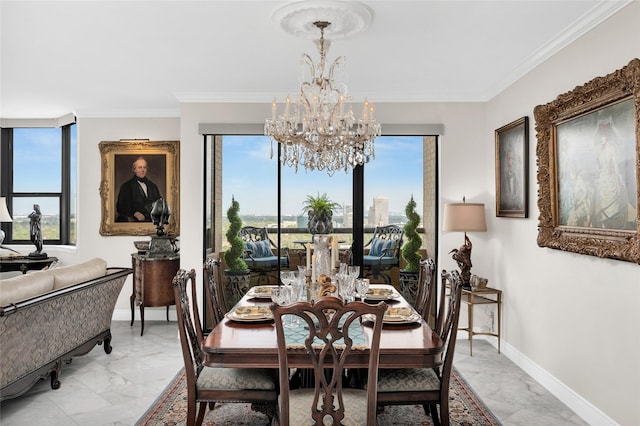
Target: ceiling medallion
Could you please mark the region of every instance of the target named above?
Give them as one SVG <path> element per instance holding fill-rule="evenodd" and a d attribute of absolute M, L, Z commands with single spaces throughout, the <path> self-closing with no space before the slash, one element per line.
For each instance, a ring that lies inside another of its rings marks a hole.
<path fill-rule="evenodd" d="M 272 14 L 272 20 L 286 32 L 298 36 L 312 38 L 316 38 L 318 34 L 318 29 L 313 22 L 321 21 L 330 22 L 330 26 L 325 29 L 325 36 L 332 40 L 351 37 L 365 31 L 371 23 L 373 16 L 373 11 L 367 6 L 360 2 L 340 1 L 315 1 L 311 0 L 287 3 L 276 9 Z"/>

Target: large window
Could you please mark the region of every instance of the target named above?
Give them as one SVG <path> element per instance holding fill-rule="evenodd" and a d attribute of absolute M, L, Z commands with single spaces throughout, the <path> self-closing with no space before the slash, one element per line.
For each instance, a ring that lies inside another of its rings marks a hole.
<path fill-rule="evenodd" d="M 7 203 L 14 222 L 2 225 L 7 235 L 4 243 L 30 243 L 29 226 L 29 214 L 34 211 L 34 206 L 38 205 L 42 214 L 41 219 L 42 234 L 44 244 L 52 244 L 75 245 L 76 239 L 76 124 L 69 124 L 61 127 L 49 128 L 3 128 L 0 150 L 2 160 L 1 181 L 2 194 L 7 197 Z"/>
<path fill-rule="evenodd" d="M 424 136 L 384 136 L 376 139 L 376 158 L 363 167 L 364 175 L 362 187 L 354 183 L 354 172 L 337 172 L 331 177 L 324 171 L 308 171 L 302 168 L 296 173 L 290 166 L 281 167 L 281 246 L 296 250 L 303 247 L 299 242 L 309 240 L 311 236 L 306 232 L 307 218 L 302 209 L 306 196 L 324 194 L 341 206 L 334 214 L 334 229 L 344 245 L 351 245 L 355 218 L 353 211 L 363 212 L 360 219 L 365 231 L 364 244 L 376 225 L 398 224 L 402 226 L 406 222 L 405 207 L 412 195 L 423 220 L 419 231 L 424 234 L 423 248 L 433 256 L 435 245 L 436 188 L 436 137 Z M 278 178 L 277 143 L 272 145 L 268 137 L 243 135 L 217 136 L 207 135 L 205 139 L 207 158 L 205 166 L 206 178 L 205 246 L 209 254 L 215 248 L 222 251 L 228 247 L 224 234 L 228 228 L 226 213 L 233 197 L 240 203 L 240 214 L 244 225 L 269 227 L 275 241 L 277 233 L 278 201 Z M 358 209 L 353 204 L 354 192 L 363 194 L 363 204 Z"/>

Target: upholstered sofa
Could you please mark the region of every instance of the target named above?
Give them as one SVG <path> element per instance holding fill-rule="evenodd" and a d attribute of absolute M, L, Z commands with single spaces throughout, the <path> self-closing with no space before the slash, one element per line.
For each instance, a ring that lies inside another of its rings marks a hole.
<path fill-rule="evenodd" d="M 18 397 L 28 390 L 39 380 L 51 375 L 51 386 L 54 390 L 60 387 L 59 378 L 63 363 L 70 363 L 73 357 L 86 354 L 97 344 L 102 344 L 107 355 L 111 352 L 111 321 L 116 302 L 127 276 L 133 271 L 129 268 L 107 268 L 105 260 L 96 258 L 83 263 L 25 274 L 0 281 L 0 400 Z"/>

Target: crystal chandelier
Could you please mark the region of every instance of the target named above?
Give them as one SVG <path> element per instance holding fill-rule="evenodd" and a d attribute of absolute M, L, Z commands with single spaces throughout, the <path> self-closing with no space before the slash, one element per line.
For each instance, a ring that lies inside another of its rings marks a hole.
<path fill-rule="evenodd" d="M 345 104 L 350 98 L 345 84 L 334 81 L 334 73 L 338 72 L 344 58 L 340 55 L 331 65 L 326 73 L 326 56 L 331 42 L 324 39 L 324 31 L 331 23 L 327 21 L 317 21 L 312 24 L 320 30 L 320 39 L 315 41 L 320 53 L 320 63 L 316 66 L 309 55 L 303 54 L 302 60 L 307 67 L 310 75 L 308 80 L 302 82 L 296 99 L 286 98 L 282 114 L 278 115 L 275 98 L 272 104 L 272 117 L 265 120 L 265 134 L 282 146 L 282 164 L 293 167 L 297 173 L 299 164 L 309 170 L 326 170 L 330 176 L 340 169 L 346 172 L 357 165 L 362 165 L 375 158 L 374 139 L 381 134 L 381 125 L 374 119 L 374 109 L 365 98 L 361 118 L 356 121 L 352 109 Z"/>

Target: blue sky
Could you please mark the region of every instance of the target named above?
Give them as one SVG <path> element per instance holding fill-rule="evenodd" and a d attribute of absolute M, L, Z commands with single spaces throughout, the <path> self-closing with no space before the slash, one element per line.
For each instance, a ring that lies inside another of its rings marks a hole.
<path fill-rule="evenodd" d="M 273 144 L 274 158 L 270 159 L 271 144 L 267 136 L 226 136 L 223 140 L 223 200 L 224 212 L 229 207 L 232 193 L 240 204 L 240 215 L 260 214 L 266 211 L 277 212 L 277 144 Z M 389 198 L 389 208 L 391 213 L 398 212 L 402 213 L 412 194 L 419 207 L 422 203 L 422 191 L 423 173 L 422 168 L 423 152 L 421 136 L 407 137 L 384 136 L 376 139 L 375 144 L 376 158 L 365 165 L 365 209 L 372 204 L 373 196 L 383 196 Z M 300 167 L 296 175 L 292 167 L 282 167 L 282 214 L 300 214 L 306 196 L 326 193 L 333 200 L 341 204 L 351 204 L 352 173 L 337 172 L 331 177 L 324 171 L 308 171 Z"/>
<path fill-rule="evenodd" d="M 14 160 L 13 176 L 14 192 L 60 192 L 61 184 L 61 128 L 15 128 L 14 133 Z M 58 198 L 39 197 L 23 199 L 14 198 L 13 207 L 13 214 L 18 216 L 27 215 L 33 211 L 33 204 L 40 204 L 41 210 L 44 215 L 59 215 L 59 203 Z M 71 126 L 72 132 L 72 187 L 74 192 L 76 153 L 75 147 L 76 135 L 76 126 Z"/>

